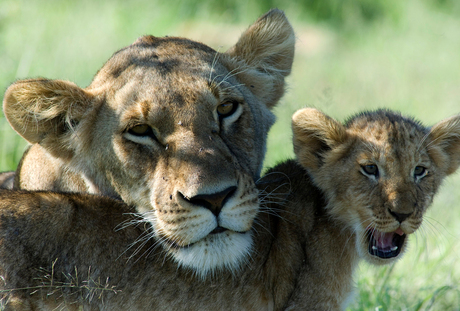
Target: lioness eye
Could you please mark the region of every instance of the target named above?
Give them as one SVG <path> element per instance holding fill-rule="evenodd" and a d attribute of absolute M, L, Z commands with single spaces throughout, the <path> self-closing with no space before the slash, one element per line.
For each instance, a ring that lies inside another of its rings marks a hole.
<path fill-rule="evenodd" d="M 366 165 L 362 166 L 363 171 L 367 174 L 369 175 L 373 175 L 377 177 L 379 173 L 377 165 L 373 164 L 368 164 L 370 165 Z"/>
<path fill-rule="evenodd" d="M 233 114 L 236 110 L 238 107 L 238 103 L 236 102 L 225 102 L 217 106 L 217 112 L 220 118 L 224 118 L 229 116 Z"/>
<path fill-rule="evenodd" d="M 421 177 L 425 175 L 426 173 L 426 168 L 425 168 L 421 166 L 416 166 L 414 170 L 414 176 L 417 177 Z"/>
<path fill-rule="evenodd" d="M 139 124 L 141 125 L 137 125 L 129 129 L 128 132 L 129 133 L 136 136 L 149 136 L 153 138 L 153 139 L 157 139 L 156 138 L 151 127 L 149 125 L 143 124 Z"/>

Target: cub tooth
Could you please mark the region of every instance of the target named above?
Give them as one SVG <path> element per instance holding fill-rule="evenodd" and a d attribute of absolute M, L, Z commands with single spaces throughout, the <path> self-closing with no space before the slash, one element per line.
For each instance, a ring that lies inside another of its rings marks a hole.
<path fill-rule="evenodd" d="M 378 250 L 378 248 L 376 246 L 372 246 L 372 250 Z"/>
<path fill-rule="evenodd" d="M 395 246 L 391 248 L 391 251 L 394 251 L 398 249 L 398 248 L 399 247 Z"/>

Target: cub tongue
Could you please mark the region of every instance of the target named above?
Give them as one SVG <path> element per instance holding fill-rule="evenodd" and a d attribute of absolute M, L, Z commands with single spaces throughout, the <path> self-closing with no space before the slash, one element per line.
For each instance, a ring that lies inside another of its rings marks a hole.
<path fill-rule="evenodd" d="M 396 231 L 392 232 L 387 232 L 387 233 L 376 231 L 373 232 L 373 237 L 376 242 L 376 246 L 379 248 L 384 249 L 391 249 L 394 245 L 393 239 L 395 235 L 403 236 L 405 234 L 404 233 L 400 227 Z"/>
<path fill-rule="evenodd" d="M 399 228 L 393 232 L 381 232 L 374 229 L 368 230 L 369 238 L 369 248 L 368 250 L 371 255 L 379 257 L 384 259 L 393 258 L 398 256 L 405 240 L 406 234 Z"/>
<path fill-rule="evenodd" d="M 376 242 L 376 246 L 381 249 L 391 249 L 393 246 L 393 239 L 395 232 L 386 233 L 375 231 L 373 234 L 374 239 Z"/>

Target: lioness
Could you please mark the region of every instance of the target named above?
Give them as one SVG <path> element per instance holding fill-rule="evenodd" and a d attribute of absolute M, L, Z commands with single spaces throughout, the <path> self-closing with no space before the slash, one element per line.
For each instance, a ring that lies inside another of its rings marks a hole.
<path fill-rule="evenodd" d="M 182 38 L 145 36 L 114 54 L 96 75 L 89 87 L 82 89 L 68 81 L 37 79 L 18 81 L 7 89 L 4 100 L 4 113 L 12 127 L 32 145 L 21 161 L 16 174 L 14 189 L 71 191 L 105 195 L 120 199 L 132 206 L 153 225 L 157 237 L 179 264 L 191 267 L 202 276 L 220 269 L 236 269 L 245 259 L 252 245 L 251 228 L 259 207 L 258 192 L 253 181 L 259 177 L 265 152 L 267 132 L 276 119 L 269 109 L 276 105 L 284 91 L 284 79 L 290 73 L 293 59 L 295 39 L 293 29 L 282 12 L 275 9 L 261 17 L 243 33 L 238 42 L 225 53 L 220 53 L 203 44 Z"/>
<path fill-rule="evenodd" d="M 343 125 L 314 109 L 303 109 L 293 116 L 294 144 L 299 163 L 291 160 L 272 168 L 258 184 L 263 207 L 252 227 L 254 243 L 251 255 L 239 270 L 221 270 L 216 277 L 196 278 L 189 269 L 177 266 L 169 254 L 168 246 L 159 242 L 147 220 L 122 203 L 108 198 L 78 194 L 35 193 L 0 191 L 0 269 L 2 278 L 3 304 L 11 310 L 50 310 L 56 308 L 75 310 L 81 305 L 92 310 L 339 310 L 344 308 L 352 290 L 352 275 L 360 257 L 376 265 L 394 262 L 406 248 L 407 236 L 417 229 L 443 178 L 457 169 L 460 164 L 460 116 L 453 117 L 428 128 L 413 120 L 385 110 L 357 115 Z"/>

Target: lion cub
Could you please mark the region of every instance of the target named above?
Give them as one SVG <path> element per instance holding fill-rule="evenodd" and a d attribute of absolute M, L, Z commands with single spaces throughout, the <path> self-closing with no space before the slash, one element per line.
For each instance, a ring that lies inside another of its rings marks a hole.
<path fill-rule="evenodd" d="M 405 251 L 408 236 L 417 229 L 443 178 L 457 169 L 460 163 L 460 116 L 444 120 L 428 129 L 417 122 L 385 110 L 359 114 L 343 125 L 314 109 L 303 109 L 293 116 L 294 144 L 299 163 L 291 160 L 272 168 L 258 184 L 262 206 L 250 231 L 254 241 L 250 255 L 237 271 L 225 269 L 200 279 L 193 270 L 177 264 L 167 250 L 178 246 L 161 244 L 152 230 L 150 223 L 122 202 L 102 197 L 79 194 L 62 194 L 46 192 L 0 191 L 0 292 L 4 294 L 1 303 L 9 310 L 48 310 L 59 309 L 78 310 L 79 306 L 91 310 L 337 310 L 344 308 L 352 290 L 353 271 L 361 258 L 375 264 L 391 263 Z"/>
<path fill-rule="evenodd" d="M 308 219 L 312 226 L 306 236 L 303 246 L 306 261 L 297 281 L 297 287 L 290 301 L 291 309 L 320 310 L 344 310 L 353 288 L 352 276 L 359 260 L 363 259 L 377 265 L 392 263 L 406 250 L 407 236 L 415 232 L 422 223 L 424 214 L 431 203 L 444 177 L 455 172 L 460 164 L 460 115 L 446 119 L 429 128 L 414 120 L 387 110 L 361 113 L 351 118 L 343 125 L 315 109 L 306 109 L 297 111 L 293 117 L 294 149 L 299 165 L 289 161 L 274 168 L 267 175 L 272 181 L 278 175 L 279 180 L 265 191 L 271 192 L 281 180 L 290 181 L 293 203 L 287 203 L 290 208 L 294 204 L 315 212 L 313 219 Z M 298 193 L 306 193 L 322 193 L 322 201 L 309 199 L 300 203 Z M 277 205 L 267 207 L 274 209 Z"/>

